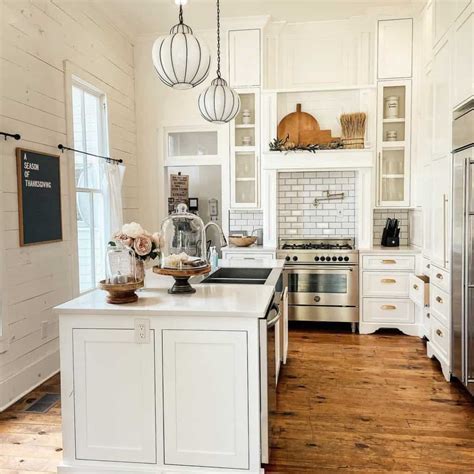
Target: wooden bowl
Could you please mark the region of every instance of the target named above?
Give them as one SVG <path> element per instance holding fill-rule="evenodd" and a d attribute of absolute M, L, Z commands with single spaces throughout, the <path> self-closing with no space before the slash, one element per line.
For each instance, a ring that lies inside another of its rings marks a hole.
<path fill-rule="evenodd" d="M 111 304 L 120 304 L 131 303 L 137 301 L 138 297 L 135 292 L 138 289 L 143 288 L 144 284 L 143 280 L 138 281 L 119 284 L 106 283 L 105 279 L 99 282 L 99 288 L 103 290 L 107 291 L 107 302 Z"/>
<path fill-rule="evenodd" d="M 252 236 L 236 237 L 229 236 L 229 240 L 231 244 L 240 247 L 247 247 L 253 244 L 257 241 L 257 237 L 256 236 Z"/>

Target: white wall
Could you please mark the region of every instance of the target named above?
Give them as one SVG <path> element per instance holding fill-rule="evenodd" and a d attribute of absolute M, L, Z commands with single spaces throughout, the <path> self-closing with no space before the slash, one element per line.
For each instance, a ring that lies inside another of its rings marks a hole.
<path fill-rule="evenodd" d="M 215 30 L 194 32 L 206 42 L 211 51 L 212 61 L 208 79 L 201 85 L 191 90 L 179 91 L 172 89 L 161 82 L 152 64 L 151 49 L 156 36 L 137 39 L 135 45 L 136 106 L 137 112 L 137 154 L 140 160 L 139 180 L 140 184 L 140 222 L 148 229 L 159 229 L 161 221 L 165 217 L 166 179 L 164 175 L 164 145 L 163 140 L 165 128 L 180 127 L 184 125 L 188 128 L 208 126 L 210 130 L 219 130 L 219 153 L 224 159 L 228 159 L 228 125 L 213 125 L 205 121 L 200 114 L 197 103 L 200 92 L 210 85 L 211 80 L 215 77 Z M 225 71 L 225 62 L 221 69 Z"/>
<path fill-rule="evenodd" d="M 15 150 L 17 146 L 44 152 L 57 153 L 57 144 L 67 144 L 66 98 L 65 91 L 65 60 L 69 61 L 75 71 L 98 83 L 108 96 L 110 152 L 113 157 L 123 159 L 127 167 L 124 185 L 124 220 L 137 219 L 138 207 L 133 43 L 115 28 L 103 13 L 86 2 L 74 2 L 59 0 L 1 0 L 1 74 L 0 130 L 21 134 L 22 140 L 1 142 L 0 173 L 0 227 L 1 306 L 2 334 L 0 338 L 0 410 L 58 369 L 58 321 L 51 308 L 73 296 L 75 236 L 72 230 L 74 221 L 74 190 L 70 182 L 73 155 L 61 154 L 61 180 L 63 224 L 63 242 L 19 248 L 17 184 L 15 165 Z M 47 320 L 46 333 L 42 337 L 40 324 Z"/>

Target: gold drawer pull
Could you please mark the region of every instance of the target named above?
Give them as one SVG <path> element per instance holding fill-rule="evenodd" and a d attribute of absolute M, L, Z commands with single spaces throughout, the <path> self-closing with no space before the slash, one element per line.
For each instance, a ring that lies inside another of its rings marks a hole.
<path fill-rule="evenodd" d="M 439 337 L 443 337 L 443 334 L 441 330 L 439 328 L 438 330 L 437 328 L 436 333 Z"/>
<path fill-rule="evenodd" d="M 396 310 L 396 306 L 395 305 L 391 305 L 387 304 L 389 305 L 382 305 L 381 308 L 383 310 Z"/>
<path fill-rule="evenodd" d="M 395 284 L 396 282 L 396 280 L 391 278 L 385 278 L 381 280 L 381 283 L 388 284 Z"/>
<path fill-rule="evenodd" d="M 420 287 L 416 284 L 414 284 L 413 287 L 414 290 L 418 290 L 419 288 Z"/>
<path fill-rule="evenodd" d="M 441 304 L 443 304 L 443 299 L 439 296 L 437 296 L 436 299 L 437 302 Z"/>
<path fill-rule="evenodd" d="M 396 264 L 396 260 L 390 259 L 384 259 L 383 261 L 382 259 L 382 264 Z"/>
<path fill-rule="evenodd" d="M 439 274 L 436 274 L 436 278 L 441 279 L 439 280 L 443 280 L 443 275 L 441 273 L 437 273 Z"/>

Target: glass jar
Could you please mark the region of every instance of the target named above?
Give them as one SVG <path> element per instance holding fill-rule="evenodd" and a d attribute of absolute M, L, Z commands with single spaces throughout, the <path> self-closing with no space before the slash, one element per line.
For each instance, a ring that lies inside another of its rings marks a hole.
<path fill-rule="evenodd" d="M 208 266 L 206 251 L 206 241 L 204 224 L 201 218 L 195 214 L 189 213 L 186 204 L 180 203 L 177 207 L 175 212 L 163 221 L 161 228 L 161 268 L 180 270 L 187 270 L 203 268 Z"/>
<path fill-rule="evenodd" d="M 106 274 L 106 283 L 111 284 L 122 284 L 140 281 L 139 275 L 137 273 L 137 266 L 135 256 L 132 250 L 126 247 L 119 242 L 109 242 L 107 251 Z"/>

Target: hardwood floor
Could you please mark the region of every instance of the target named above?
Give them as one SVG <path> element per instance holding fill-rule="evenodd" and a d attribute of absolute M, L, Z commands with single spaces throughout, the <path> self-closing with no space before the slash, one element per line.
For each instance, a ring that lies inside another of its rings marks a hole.
<path fill-rule="evenodd" d="M 393 333 L 359 336 L 333 327 L 316 329 L 299 325 L 290 330 L 290 357 L 282 372 L 278 392 L 278 403 L 272 435 L 271 465 L 266 468 L 266 472 L 284 474 L 315 473 L 339 469 L 368 472 L 392 471 L 417 472 L 474 472 L 474 402 L 459 385 L 446 383 L 436 362 L 425 358 L 425 344 L 418 339 Z M 55 406 L 46 414 L 25 413 L 21 411 L 42 393 L 59 392 L 59 377 L 55 376 L 9 409 L 0 415 L 0 473 L 55 472 L 57 463 L 61 459 L 60 408 Z"/>

